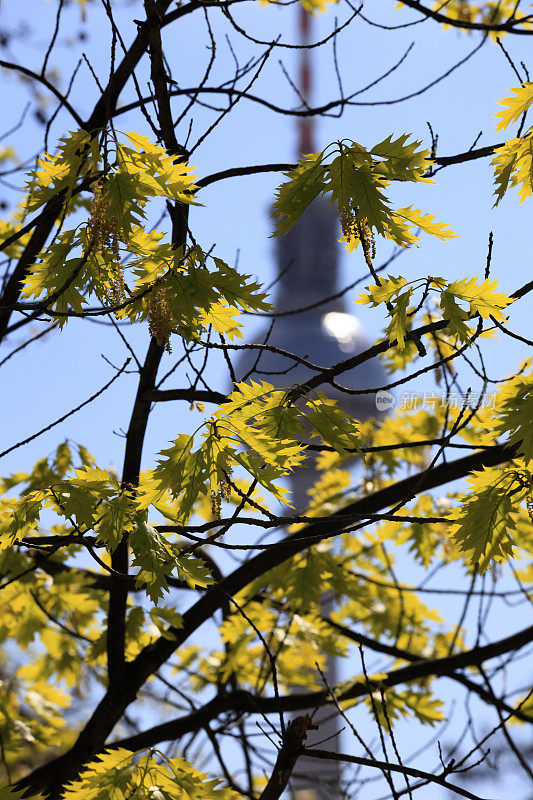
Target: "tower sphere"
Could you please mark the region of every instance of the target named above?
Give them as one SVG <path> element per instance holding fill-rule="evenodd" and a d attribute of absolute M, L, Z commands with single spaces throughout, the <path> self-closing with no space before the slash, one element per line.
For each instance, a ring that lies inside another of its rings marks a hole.
<path fill-rule="evenodd" d="M 323 302 L 338 292 L 338 263 L 339 259 L 338 226 L 335 213 L 326 198 L 317 198 L 292 229 L 282 238 L 276 239 L 277 282 L 274 304 L 278 315 L 267 340 L 268 328 L 256 335 L 256 341 L 293 353 L 320 367 L 328 367 L 366 350 L 371 344 L 365 336 L 358 318 L 348 312 L 344 296 Z M 304 365 L 271 351 L 263 351 L 259 360 L 255 377 L 284 388 L 303 383 L 317 373 Z M 386 374 L 380 362 L 375 357 L 340 375 L 338 382 L 349 389 L 376 389 L 387 383 Z M 325 384 L 320 388 L 326 395 L 336 400 L 350 416 L 361 419 L 384 414 L 376 406 L 375 393 L 350 395 Z M 242 379 L 256 362 L 257 351 L 243 351 L 237 366 L 237 378 Z"/>

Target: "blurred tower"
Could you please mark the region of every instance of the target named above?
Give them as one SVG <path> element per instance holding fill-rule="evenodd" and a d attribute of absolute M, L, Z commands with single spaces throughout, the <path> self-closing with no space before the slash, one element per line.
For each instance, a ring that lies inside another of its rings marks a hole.
<path fill-rule="evenodd" d="M 275 256 L 277 272 L 274 303 L 277 315 L 267 343 L 305 358 L 317 365 L 327 367 L 366 350 L 370 345 L 357 318 L 348 312 L 345 296 L 323 302 L 338 293 L 339 251 L 339 227 L 336 214 L 327 199 L 321 196 L 311 204 L 291 230 L 284 237 L 275 239 Z M 306 381 L 315 373 L 283 356 L 266 351 L 261 356 L 257 367 L 258 373 L 275 386 L 286 388 Z M 386 383 L 385 372 L 378 359 L 373 359 L 342 375 L 340 382 L 348 388 L 378 387 Z M 326 384 L 321 390 L 336 401 L 350 416 L 361 419 L 376 415 L 375 395 L 347 395 Z M 315 117 L 298 117 L 297 156 L 315 152 Z M 301 510 L 307 503 L 306 491 L 314 480 L 313 469 L 296 470 L 292 481 L 293 501 L 296 508 Z M 299 92 L 307 107 L 312 94 L 312 73 L 309 49 L 300 49 L 299 78 Z M 310 44 L 312 16 L 298 4 L 300 45 Z M 244 351 L 238 365 L 238 378 L 245 376 L 255 362 L 256 354 L 252 351 Z M 265 342 L 268 333 L 266 328 L 257 338 L 257 342 Z"/>
<path fill-rule="evenodd" d="M 336 214 L 326 198 L 320 196 L 311 205 L 296 224 L 284 237 L 277 239 L 275 253 L 277 276 L 274 302 L 278 316 L 268 338 L 268 344 L 306 358 L 316 365 L 327 367 L 365 350 L 370 346 L 356 317 L 348 313 L 345 296 L 322 302 L 338 293 L 339 228 Z M 339 770 L 337 762 L 313 762 L 305 761 L 305 776 L 298 774 L 298 764 L 291 782 L 292 789 L 303 799 L 334 800 L 338 797 Z M 314 373 L 305 367 L 275 353 L 263 351 L 257 367 L 258 376 L 277 386 L 285 388 L 308 380 Z M 321 388 L 328 396 L 336 400 L 349 416 L 362 419 L 377 415 L 374 395 L 350 395 L 342 393 L 327 385 Z M 378 387 L 386 383 L 385 371 L 375 358 L 342 375 L 341 383 L 349 388 Z M 326 749 L 338 750 L 338 719 L 324 709 L 314 717 L 320 727 L 316 733 L 308 733 L 307 744 L 328 739 L 320 746 Z M 291 477 L 292 501 L 297 511 L 303 511 L 309 502 L 307 493 L 318 477 L 314 469 L 307 466 L 295 471 Z M 297 156 L 315 152 L 314 117 L 298 117 Z M 305 109 L 312 94 L 312 75 L 309 49 L 300 49 L 299 86 Z M 300 44 L 309 45 L 312 16 L 298 5 Z M 237 370 L 239 380 L 246 375 L 255 362 L 256 354 L 252 351 L 243 351 Z M 328 682 L 335 685 L 337 669 L 333 658 L 328 664 Z M 258 342 L 264 342 L 267 336 L 266 330 L 256 338 Z M 326 613 L 332 602 L 325 599 Z"/>

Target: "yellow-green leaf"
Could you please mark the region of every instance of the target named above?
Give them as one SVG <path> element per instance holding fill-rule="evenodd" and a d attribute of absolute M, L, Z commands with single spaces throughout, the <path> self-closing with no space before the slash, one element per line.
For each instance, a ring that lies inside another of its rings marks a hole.
<path fill-rule="evenodd" d="M 499 105 L 504 106 L 504 109 L 498 112 L 495 116 L 498 121 L 496 130 L 500 130 L 507 127 L 517 121 L 523 113 L 527 111 L 533 102 L 533 82 L 525 82 L 522 86 L 510 88 L 514 94 L 500 101 Z"/>

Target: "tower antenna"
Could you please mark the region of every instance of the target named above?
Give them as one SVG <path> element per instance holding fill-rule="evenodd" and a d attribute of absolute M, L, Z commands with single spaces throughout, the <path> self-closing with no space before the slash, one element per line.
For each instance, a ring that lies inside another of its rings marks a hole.
<path fill-rule="evenodd" d="M 303 110 L 309 110 L 313 89 L 313 81 L 312 60 L 309 48 L 313 18 L 311 14 L 300 3 L 298 11 L 298 30 L 301 49 L 299 51 L 299 91 L 303 104 Z M 300 116 L 298 120 L 298 141 L 297 145 L 298 155 L 307 154 L 315 152 L 315 121 L 313 116 Z"/>

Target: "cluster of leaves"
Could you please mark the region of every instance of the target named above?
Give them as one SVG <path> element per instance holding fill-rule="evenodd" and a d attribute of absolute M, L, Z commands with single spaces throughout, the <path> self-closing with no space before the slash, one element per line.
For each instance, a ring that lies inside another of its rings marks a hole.
<path fill-rule="evenodd" d="M 0 681 L 0 730 L 4 746 L 8 752 L 14 753 L 28 747 L 36 748 L 53 746 L 57 736 L 64 737 L 67 724 L 64 715 L 65 711 L 70 705 L 70 698 L 67 693 L 53 686 L 42 673 L 37 680 L 33 674 L 22 667 L 18 669 L 7 678 Z M 19 605 L 18 610 L 20 616 L 22 610 Z"/>
<path fill-rule="evenodd" d="M 443 702 L 433 697 L 426 687 L 417 688 L 409 687 L 401 692 L 395 689 L 375 690 L 364 700 L 370 711 L 376 717 L 380 725 L 387 733 L 391 733 L 392 724 L 398 719 L 403 718 L 415 717 L 422 724 L 433 726 L 444 720 L 443 709 Z"/>
<path fill-rule="evenodd" d="M 227 682 L 235 675 L 259 692 L 273 690 L 265 644 L 276 661 L 277 683 L 280 690 L 296 685 L 312 690 L 323 688 L 317 668 L 325 669 L 327 656 L 347 656 L 350 650 L 337 635 L 335 624 L 361 627 L 376 639 L 395 638 L 398 647 L 433 657 L 447 655 L 452 637 L 443 627 L 440 615 L 421 601 L 414 590 L 404 587 L 400 596 L 396 585 L 391 580 L 391 561 L 395 557 L 387 550 L 392 542 L 400 544 L 410 537 L 409 526 L 387 522 L 372 531 L 365 530 L 360 536 L 343 535 L 341 554 L 335 554 L 327 541 L 292 558 L 255 581 L 238 596 L 238 608 L 226 617 L 220 629 L 224 650 L 216 649 L 203 656 L 195 652 L 193 688 L 203 688 L 209 683 Z M 390 717 L 416 715 L 422 720 L 424 706 L 428 710 L 423 721 L 432 724 L 440 718 L 440 701 L 433 699 L 429 683 L 417 682 L 412 688 L 389 695 L 396 709 Z M 430 562 L 447 537 L 443 525 L 439 542 L 432 544 L 430 554 L 427 543 L 421 545 L 421 561 Z M 414 511 L 431 512 L 433 508 L 431 498 L 426 497 Z M 336 599 L 336 607 L 327 618 L 328 601 L 334 595 Z M 341 683 L 334 690 L 341 695 L 352 683 Z M 339 503 L 330 497 L 330 502 L 336 509 Z"/>
<path fill-rule="evenodd" d="M 320 616 L 316 610 L 307 610 L 299 613 L 288 604 L 274 603 L 265 595 L 263 602 L 254 601 L 244 602 L 243 608 L 228 615 L 219 630 L 224 649 L 215 649 L 198 659 L 192 680 L 193 689 L 204 688 L 207 684 L 216 685 L 225 684 L 237 675 L 241 684 L 259 693 L 272 690 L 271 665 L 264 645 L 276 659 L 277 687 L 287 692 L 296 685 L 311 690 L 321 689 L 320 677 L 316 667 L 326 669 L 328 656 L 344 656 L 347 648 L 339 640 L 334 631 Z M 257 635 L 257 630 L 265 632 L 261 639 Z"/>
<path fill-rule="evenodd" d="M 197 800 L 231 800 L 237 796 L 232 790 L 220 786 L 220 781 L 212 779 L 195 769 L 186 760 L 179 758 L 170 759 L 158 751 L 154 751 L 133 753 L 121 747 L 101 754 L 97 760 L 87 766 L 78 779 L 68 785 L 62 795 L 65 800 L 99 800 L 103 798 L 138 797 L 144 800 L 173 800 L 177 797 L 193 797 Z M 20 800 L 24 793 L 14 789 L 3 788 L 0 792 L 0 800 Z M 33 795 L 34 800 L 40 800 L 41 796 Z"/>
<path fill-rule="evenodd" d="M 368 150 L 354 141 L 339 141 L 324 151 L 304 156 L 297 167 L 287 175 L 288 180 L 278 188 L 274 211 L 276 222 L 275 236 L 282 236 L 291 229 L 311 202 L 320 194 L 330 194 L 331 203 L 337 205 L 345 241 L 349 252 L 365 241 L 365 230 L 371 236 L 375 232 L 404 248 L 419 242 L 416 228 L 444 240 L 452 238 L 454 234 L 445 224 L 434 221 L 434 216 L 426 215 L 411 206 L 393 210 L 384 190 L 393 181 L 424 183 L 433 183 L 426 175 L 431 165 L 430 152 L 420 148 L 420 142 L 405 134 L 394 140 L 391 135 Z M 332 161 L 325 162 L 332 155 Z"/>
<path fill-rule="evenodd" d="M 504 145 L 498 149 L 492 163 L 494 168 L 496 205 L 501 201 L 510 187 L 518 187 L 518 193 L 522 202 L 531 196 L 533 188 L 533 127 L 529 127 L 523 135 L 506 141 Z M 512 89 L 513 95 L 504 99 L 500 104 L 505 107 L 496 114 L 497 124 L 497 130 L 505 129 L 517 122 L 521 117 L 524 122 L 528 110 L 533 102 L 533 83 L 529 82 Z"/>
<path fill-rule="evenodd" d="M 40 516 L 44 509 L 51 509 L 62 521 L 55 529 L 58 536 L 67 532 L 79 546 L 86 546 L 85 535 L 92 531 L 96 533 L 95 546 L 101 545 L 112 554 L 124 535 L 128 535 L 134 556 L 134 565 L 138 567 L 137 580 L 139 586 L 144 586 L 154 603 L 167 588 L 166 578 L 175 568 L 179 577 L 191 586 L 205 586 L 213 581 L 203 562 L 190 554 L 181 552 L 182 547 L 160 534 L 148 521 L 148 506 L 132 491 L 124 490 L 117 479 L 107 470 L 96 467 L 92 458 L 83 448 L 79 451 L 84 464 L 69 477 L 73 467 L 72 453 L 67 443 L 58 448 L 52 463 L 45 459 L 39 462 L 31 474 L 18 473 L 3 481 L 4 491 L 20 485 L 19 494 L 2 500 L 0 511 L 0 542 L 2 549 L 8 548 L 25 539 L 30 539 L 40 532 Z"/>
<path fill-rule="evenodd" d="M 53 198 L 62 197 L 66 218 L 87 204 L 82 193 L 94 192 L 87 222 L 61 231 L 29 273 L 25 281 L 23 296 L 37 298 L 44 296 L 43 307 L 57 318 L 60 325 L 65 324 L 69 310 L 81 314 L 92 292 L 104 304 L 119 305 L 126 300 L 127 288 L 120 259 L 131 251 L 137 269 L 147 261 L 146 269 L 150 272 L 155 261 L 169 270 L 178 264 L 178 254 L 172 251 L 170 245 L 161 243 L 161 235 L 147 235 L 142 226 L 149 198 L 163 197 L 189 204 L 195 202 L 193 198 L 194 183 L 189 166 L 168 156 L 164 148 L 137 134 L 125 135 L 132 148 L 116 139 L 109 140 L 105 133 L 99 136 L 78 130 L 65 137 L 56 155 L 42 157 L 28 184 L 28 211 L 36 210 Z"/>
<path fill-rule="evenodd" d="M 491 404 L 469 413 L 466 423 L 457 433 L 468 443 L 494 443 L 500 438 L 516 447 L 516 457 L 510 466 L 487 468 L 469 477 L 470 487 L 465 493 L 450 492 L 449 498 L 436 499 L 428 495 L 420 494 L 408 514 L 420 517 L 420 521 L 407 524 L 400 521 L 381 522 L 380 528 L 388 532 L 387 539 L 407 544 L 417 560 L 427 568 L 438 551 L 445 560 L 462 558 L 470 568 L 482 572 L 515 556 L 518 543 L 525 558 L 530 553 L 529 532 L 533 507 L 533 476 L 529 469 L 533 453 L 533 442 L 530 422 L 533 415 L 533 380 L 530 374 L 523 374 L 530 364 L 527 360 L 518 374 L 502 383 Z M 375 470 L 379 471 L 378 484 L 382 485 L 407 463 L 420 466 L 427 462 L 428 446 L 408 447 L 410 441 L 431 440 L 438 436 L 446 421 L 452 426 L 456 424 L 461 407 L 449 407 L 435 395 L 435 403 L 423 405 L 423 398 L 411 408 L 400 409 L 375 430 L 370 420 L 360 426 L 361 442 L 379 446 L 396 440 L 405 444 L 405 448 L 366 456 L 366 464 L 371 490 L 376 488 Z M 447 521 L 439 524 L 423 522 L 423 517 L 445 516 Z M 523 535 L 516 537 L 517 524 Z M 441 400 L 446 400 L 446 392 L 442 391 Z M 468 394 L 463 401 L 468 404 Z"/>
<path fill-rule="evenodd" d="M 522 456 L 526 467 L 533 458 L 533 432 L 531 428 L 531 421 L 533 413 L 533 375 L 519 375 L 506 383 L 500 392 L 498 406 L 498 419 L 495 433 L 506 435 L 511 444 L 516 444 L 518 453 Z M 529 365 L 530 361 L 526 361 L 524 366 Z"/>
<path fill-rule="evenodd" d="M 104 132 L 99 136 L 78 129 L 62 139 L 56 155 L 45 155 L 40 158 L 36 169 L 31 172 L 27 188 L 29 210 L 34 211 L 59 194 L 63 194 L 67 209 L 76 191 L 83 191 L 104 174 L 106 193 L 106 214 L 111 217 L 120 216 L 120 231 L 126 238 L 129 234 L 132 226 L 145 216 L 143 209 L 148 198 L 162 196 L 184 203 L 195 202 L 192 196 L 195 186 L 191 168 L 185 163 L 168 155 L 164 147 L 137 133 L 123 134 L 130 146 Z"/>
<path fill-rule="evenodd" d="M 359 297 L 359 302 L 375 307 L 386 303 L 391 319 L 385 331 L 390 341 L 396 340 L 396 348 L 402 352 L 406 346 L 406 335 L 410 329 L 410 319 L 416 310 L 411 307 L 414 293 L 417 289 L 423 289 L 422 303 L 430 291 L 438 297 L 438 303 L 447 322 L 447 332 L 462 342 L 468 341 L 473 331 L 467 321 L 475 317 L 485 320 L 492 318 L 503 322 L 506 318 L 504 310 L 511 301 L 505 294 L 495 292 L 498 282 L 485 279 L 479 283 L 476 277 L 450 282 L 440 277 L 431 277 L 408 281 L 404 276 L 379 278 L 379 284 L 367 287 L 367 292 Z"/>
<path fill-rule="evenodd" d="M 533 476 L 529 469 L 533 454 L 533 439 L 531 429 L 531 421 L 533 410 L 533 380 L 531 376 L 519 376 L 507 382 L 499 392 L 495 413 L 484 421 L 489 436 L 503 435 L 508 442 L 517 446 L 517 457 L 510 466 L 485 469 L 469 477 L 470 491 L 459 508 L 454 510 L 452 514 L 454 529 L 451 537 L 454 545 L 480 573 L 495 563 L 500 563 L 515 555 L 515 548 L 518 542 L 515 536 L 517 521 L 526 509 L 530 519 L 533 508 Z M 527 552 L 527 540 L 519 542 Z"/>
<path fill-rule="evenodd" d="M 281 501 L 286 501 L 286 490 L 275 482 L 287 475 L 305 459 L 306 440 L 316 438 L 339 452 L 359 450 L 358 423 L 348 421 L 339 407 L 320 392 L 293 406 L 287 393 L 276 389 L 269 383 L 238 384 L 222 406 L 201 427 L 201 444 L 195 449 L 195 435 L 182 434 L 166 449 L 154 470 L 145 477 L 136 491 L 124 487 L 108 471 L 88 462 L 67 478 L 73 460 L 67 445 L 57 453 L 52 467 L 45 461 L 38 464 L 32 475 L 16 475 L 4 482 L 4 490 L 20 485 L 24 487 L 17 496 L 3 500 L 0 512 L 0 540 L 4 549 L 38 534 L 42 509 L 52 509 L 70 529 L 74 542 L 87 546 L 86 534 L 96 532 L 96 542 L 112 553 L 124 536 L 128 536 L 138 570 L 136 582 L 144 587 L 155 602 L 167 587 L 166 577 L 176 568 L 179 577 L 192 586 L 206 586 L 211 580 L 201 561 L 184 551 L 180 544 L 172 542 L 147 520 L 151 504 L 170 521 L 180 524 L 188 521 L 199 498 L 209 494 L 216 516 L 220 497 L 225 494 L 235 467 L 242 467 L 250 477 Z"/>
<path fill-rule="evenodd" d="M 137 322 L 149 320 L 152 312 L 153 294 L 165 299 L 168 329 L 178 334 L 186 340 L 196 339 L 208 327 L 230 339 L 242 337 L 241 326 L 237 318 L 241 311 L 269 311 L 271 307 L 266 298 L 266 294 L 250 276 L 239 272 L 216 256 L 210 256 L 197 246 L 190 248 L 179 256 L 166 245 L 171 255 L 170 259 L 164 259 L 157 241 L 162 236 L 137 231 L 136 238 L 130 241 L 130 253 L 137 249 L 140 260 L 129 262 L 136 279 L 130 299 L 126 306 L 116 313 L 119 318 Z M 176 260 L 173 267 L 168 267 Z"/>
<path fill-rule="evenodd" d="M 29 210 L 35 210 L 54 197 L 63 196 L 67 216 L 88 203 L 80 196 L 85 192 L 94 192 L 87 222 L 59 233 L 26 277 L 23 297 L 42 300 L 42 308 L 63 327 L 71 313 L 83 315 L 91 294 L 116 313 L 119 319 L 149 322 L 151 330 L 160 343 L 166 343 L 172 331 L 189 340 L 209 326 L 231 338 L 242 335 L 236 317 L 241 310 L 267 311 L 270 307 L 258 284 L 217 258 L 207 256 L 197 245 L 185 251 L 161 240 L 164 234 L 145 230 L 146 204 L 152 198 L 165 198 L 185 204 L 194 204 L 194 179 L 190 167 L 183 161 L 169 157 L 164 148 L 141 135 L 130 133 L 124 137 L 132 146 L 106 136 L 91 136 L 82 130 L 65 137 L 56 155 L 42 157 L 28 185 Z M 3 233 L 6 237 L 12 231 L 7 227 Z"/>
<path fill-rule="evenodd" d="M 453 523 L 458 526 L 453 532 L 452 537 L 455 545 L 469 560 L 470 564 L 482 572 L 492 564 L 504 561 L 513 555 L 515 520 L 519 505 L 531 496 L 531 474 L 525 470 L 509 468 L 500 469 L 490 468 L 474 474 L 469 478 L 472 493 L 470 498 L 463 502 L 459 510 L 454 514 Z"/>
<path fill-rule="evenodd" d="M 195 435 L 181 434 L 168 449 L 162 451 L 162 457 L 150 477 L 153 486 L 144 488 L 145 502 L 159 502 L 167 491 L 176 502 L 172 510 L 163 512 L 179 523 L 187 520 L 199 495 L 220 496 L 221 488 L 230 482 L 234 467 L 241 466 L 251 478 L 282 502 L 287 502 L 287 490 L 274 482 L 287 475 L 302 464 L 306 456 L 305 439 L 318 437 L 321 442 L 341 452 L 359 448 L 358 421 L 348 419 L 336 403 L 320 393 L 307 397 L 303 403 L 291 404 L 289 393 L 274 388 L 270 383 L 253 381 L 249 384 L 239 383 L 229 397 L 201 428 L 202 443 L 194 450 Z"/>

